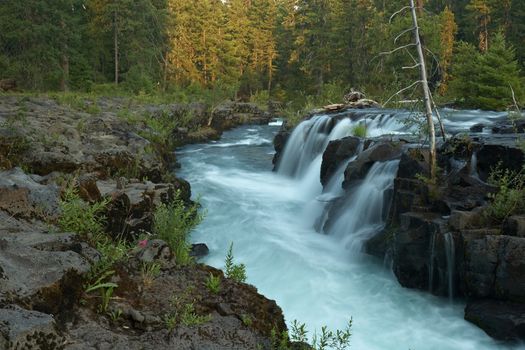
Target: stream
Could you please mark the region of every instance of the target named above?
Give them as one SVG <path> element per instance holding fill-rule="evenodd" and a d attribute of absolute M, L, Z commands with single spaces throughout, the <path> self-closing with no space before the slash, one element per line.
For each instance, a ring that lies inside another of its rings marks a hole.
<path fill-rule="evenodd" d="M 194 199 L 200 196 L 200 202 L 207 212 L 204 222 L 192 233 L 192 241 L 207 243 L 211 253 L 202 261 L 218 268 L 224 268 L 224 259 L 231 242 L 233 242 L 235 261 L 244 263 L 247 268 L 248 283 L 255 285 L 262 294 L 271 299 L 275 299 L 282 308 L 288 324 L 295 320 L 306 323 L 310 336 L 324 325 L 333 330 L 344 328 L 349 319 L 353 319 L 351 349 L 366 350 L 458 350 L 511 349 L 494 341 L 481 330 L 463 319 L 464 303 L 433 296 L 427 293 L 402 288 L 389 270 L 379 262 L 359 252 L 359 242 L 381 226 L 381 215 L 366 215 L 378 207 L 382 207 L 382 191 L 392 183 L 398 163 L 381 164 L 371 170 L 363 185 L 366 189 L 358 189 L 348 208 L 355 215 L 348 215 L 334 224 L 334 232 L 319 234 L 313 227 L 321 209 L 318 200 L 322 190 L 319 180 L 319 154 L 328 140 L 316 140 L 318 150 L 297 161 L 292 169 L 272 173 L 273 139 L 280 126 L 271 124 L 267 126 L 244 126 L 224 133 L 220 141 L 183 147 L 176 152 L 182 168 L 177 174 L 191 182 Z M 355 240 L 339 233 L 337 227 L 342 226 L 357 231 Z M 460 116 L 448 124 L 463 124 Z M 373 130 L 380 135 L 381 126 L 378 121 Z M 389 125 L 387 131 L 394 131 L 402 125 Z M 336 185 L 334 191 L 340 191 L 340 186 Z"/>

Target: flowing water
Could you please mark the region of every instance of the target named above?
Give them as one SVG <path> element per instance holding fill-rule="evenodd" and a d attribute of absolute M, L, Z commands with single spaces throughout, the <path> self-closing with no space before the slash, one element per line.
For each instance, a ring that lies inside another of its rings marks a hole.
<path fill-rule="evenodd" d="M 271 171 L 271 161 L 274 152 L 271 143 L 279 125 L 242 127 L 225 133 L 220 141 L 208 144 L 186 146 L 177 152 L 182 169 L 178 174 L 190 181 L 194 195 L 201 195 L 200 201 L 207 212 L 206 220 L 193 232 L 192 241 L 207 243 L 211 254 L 203 261 L 222 269 L 229 244 L 233 241 L 235 260 L 247 265 L 248 282 L 256 286 L 262 294 L 276 301 L 282 308 L 288 323 L 296 319 L 307 324 L 311 331 L 326 325 L 332 329 L 343 328 L 351 316 L 353 321 L 352 349 L 363 350 L 429 350 L 468 349 L 477 350 L 505 348 L 488 337 L 483 331 L 463 320 L 463 305 L 457 302 L 453 303 L 426 293 L 401 288 L 391 272 L 358 251 L 361 242 L 382 227 L 385 207 L 383 192 L 391 186 L 397 167 L 397 161 L 378 163 L 372 167 L 364 181 L 353 192 L 346 204 L 346 213 L 340 213 L 326 235 L 316 232 L 314 223 L 322 214 L 325 199 L 343 194 L 336 182 L 342 180 L 342 169 L 338 171 L 323 193 L 319 180 L 320 155 L 329 140 L 347 135 L 354 122 L 329 126 L 325 117 L 318 117 L 307 127 L 298 127 L 285 157 L 295 165 L 281 168 L 279 174 Z M 402 131 L 397 121 L 383 116 L 374 122 L 378 135 L 383 127 L 393 131 Z"/>

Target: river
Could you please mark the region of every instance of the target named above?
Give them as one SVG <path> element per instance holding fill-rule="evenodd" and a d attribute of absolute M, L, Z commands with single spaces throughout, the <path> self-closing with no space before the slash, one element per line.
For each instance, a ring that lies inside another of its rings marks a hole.
<path fill-rule="evenodd" d="M 245 126 L 224 133 L 220 141 L 183 147 L 176 152 L 183 168 L 177 173 L 191 183 L 194 198 L 200 197 L 200 202 L 207 212 L 205 220 L 192 234 L 192 241 L 206 243 L 211 251 L 203 262 L 222 269 L 229 245 L 233 241 L 235 261 L 244 263 L 247 267 L 248 283 L 255 285 L 262 294 L 276 301 L 282 308 L 288 324 L 295 319 L 306 324 L 311 333 L 325 325 L 332 329 L 343 328 L 351 316 L 353 320 L 351 348 L 361 350 L 459 350 L 506 349 L 479 329 L 463 319 L 463 303 L 433 296 L 427 293 L 402 288 L 387 267 L 353 249 L 347 239 L 336 234 L 320 234 L 314 230 L 316 199 L 321 190 L 318 178 L 313 180 L 306 175 L 299 178 L 273 172 L 271 161 L 274 153 L 272 140 L 280 126 Z"/>

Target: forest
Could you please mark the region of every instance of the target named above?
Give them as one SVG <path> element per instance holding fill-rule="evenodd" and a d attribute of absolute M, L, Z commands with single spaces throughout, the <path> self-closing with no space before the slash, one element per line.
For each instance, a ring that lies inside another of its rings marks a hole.
<path fill-rule="evenodd" d="M 0 79 L 12 79 L 22 91 L 76 91 L 100 94 L 167 94 L 175 100 L 212 93 L 239 99 L 272 99 L 297 106 L 315 103 L 333 102 L 351 88 L 363 91 L 370 97 L 384 102 L 393 94 L 417 79 L 417 70 L 403 69 L 413 65 L 410 48 L 383 54 L 411 41 L 409 16 L 398 15 L 391 21 L 391 15 L 409 3 L 401 0 L 58 0 L 5 0 L 0 7 Z M 523 70 L 525 63 L 525 2 L 521 0 L 417 0 L 431 85 L 440 103 L 472 108 L 503 110 L 513 103 L 512 90 L 518 100 L 523 99 Z M 407 90 L 398 98 L 411 100 L 413 91 Z M 404 35 L 395 43 L 396 36 L 405 31 Z"/>

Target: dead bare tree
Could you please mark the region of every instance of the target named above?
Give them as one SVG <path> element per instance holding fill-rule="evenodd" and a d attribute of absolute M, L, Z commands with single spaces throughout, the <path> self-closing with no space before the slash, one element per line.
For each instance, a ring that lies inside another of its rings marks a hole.
<path fill-rule="evenodd" d="M 420 35 L 417 15 L 414 0 L 410 0 L 411 14 L 412 15 L 414 39 L 418 55 L 418 63 L 420 70 L 420 81 L 422 86 L 426 117 L 429 136 L 429 164 L 430 178 L 435 180 L 436 166 L 436 142 L 432 108 L 432 100 L 428 82 L 425 59 Z"/>
<path fill-rule="evenodd" d="M 424 112 L 428 129 L 429 143 L 429 169 L 430 177 L 433 181 L 436 176 L 436 139 L 433 115 L 433 107 L 434 107 L 440 126 L 444 141 L 445 139 L 445 130 L 438 110 L 434 102 L 429 86 L 428 81 L 427 70 L 424 53 L 425 48 L 422 45 L 418 20 L 418 13 L 422 13 L 421 0 L 416 7 L 414 0 L 409 0 L 409 4 L 393 14 L 390 18 L 390 22 L 398 15 L 410 11 L 413 26 L 399 33 L 394 40 L 394 44 L 397 44 L 398 40 L 406 34 L 413 33 L 414 40 L 408 44 L 397 47 L 390 51 L 381 53 L 380 55 L 389 55 L 404 49 L 414 62 L 414 66 L 402 67 L 402 69 L 419 69 L 419 73 L 420 79 L 414 82 L 408 86 L 398 91 L 387 100 L 386 105 L 395 97 L 413 88 L 416 89 L 419 84 L 423 92 Z M 417 57 L 413 56 L 410 51 L 411 48 L 415 48 L 417 52 Z"/>

